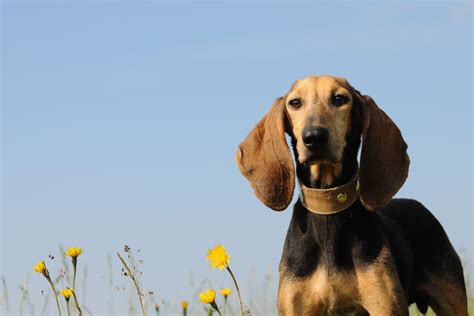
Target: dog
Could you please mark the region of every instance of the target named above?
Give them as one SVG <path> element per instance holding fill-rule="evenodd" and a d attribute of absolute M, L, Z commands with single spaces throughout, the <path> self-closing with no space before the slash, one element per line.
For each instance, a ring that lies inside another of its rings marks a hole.
<path fill-rule="evenodd" d="M 370 96 L 362 95 L 343 78 L 328 76 L 312 76 L 295 82 L 288 93 L 274 102 L 271 108 L 239 146 L 235 157 L 240 171 L 249 181 L 257 197 L 268 207 L 276 211 L 286 210 L 292 199 L 296 176 L 300 195 L 293 209 L 293 214 L 286 237 L 279 268 L 278 315 L 409 315 L 408 307 L 414 302 L 422 313 L 426 313 L 428 306 L 438 315 L 460 316 L 467 315 L 467 298 L 462 264 L 440 223 L 420 202 L 408 199 L 392 199 L 407 178 L 409 166 L 407 146 L 398 127 L 376 104 Z M 290 136 L 295 163 L 285 137 L 285 132 Z M 360 165 L 358 161 L 358 152 L 361 145 Z"/>

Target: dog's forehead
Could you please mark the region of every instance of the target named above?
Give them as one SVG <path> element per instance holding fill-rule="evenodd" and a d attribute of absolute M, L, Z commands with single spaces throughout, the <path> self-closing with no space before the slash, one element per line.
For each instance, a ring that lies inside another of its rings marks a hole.
<path fill-rule="evenodd" d="M 316 95 L 322 95 L 330 93 L 338 88 L 344 88 L 348 89 L 349 85 L 346 79 L 340 77 L 328 76 L 312 76 L 296 81 L 290 90 L 290 93 L 294 92 L 305 95 L 305 94 Z"/>

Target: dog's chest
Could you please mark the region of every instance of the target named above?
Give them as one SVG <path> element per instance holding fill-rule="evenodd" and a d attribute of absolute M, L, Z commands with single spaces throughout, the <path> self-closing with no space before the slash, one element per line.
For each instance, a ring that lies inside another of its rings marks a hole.
<path fill-rule="evenodd" d="M 357 288 L 357 279 L 354 272 L 330 272 L 326 269 L 321 267 L 316 269 L 314 273 L 304 278 L 286 278 L 282 276 L 280 283 L 279 298 L 280 308 L 286 309 L 288 308 L 292 309 L 297 308 L 302 310 L 294 310 L 289 313 L 305 315 L 314 314 L 345 315 L 358 314 L 360 298 L 359 292 Z"/>

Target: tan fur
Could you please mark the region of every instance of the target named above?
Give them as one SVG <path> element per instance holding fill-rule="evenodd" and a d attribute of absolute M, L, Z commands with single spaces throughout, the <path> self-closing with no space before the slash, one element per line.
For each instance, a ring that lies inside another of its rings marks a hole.
<path fill-rule="evenodd" d="M 355 273 L 342 273 L 344 272 L 330 273 L 323 268 L 319 268 L 310 276 L 306 278 L 300 279 L 285 277 L 285 273 L 281 273 L 278 297 L 279 315 L 350 315 L 351 311 L 361 310 L 360 304 L 359 291 L 357 287 L 357 281 Z"/>
<path fill-rule="evenodd" d="M 296 140 L 296 146 L 299 156 L 298 158 L 300 163 L 305 164 L 309 158 L 309 153 L 302 140 L 302 131 L 306 126 L 327 128 L 329 132 L 330 155 L 333 158 L 329 161 L 319 161 L 328 164 L 339 162 L 342 158 L 343 150 L 346 144 L 345 138 L 349 129 L 350 114 L 352 106 L 352 98 L 349 86 L 344 79 L 326 76 L 319 77 L 308 77 L 295 83 L 286 98 L 287 108 L 287 112 L 292 129 L 292 133 Z M 331 99 L 334 94 L 342 94 L 350 99 L 348 103 L 340 107 L 335 107 L 331 105 Z M 296 98 L 301 99 L 302 105 L 299 109 L 295 109 L 288 105 L 289 101 Z"/>
<path fill-rule="evenodd" d="M 374 263 L 369 266 L 356 266 L 353 272 L 329 272 L 325 269 L 320 267 L 310 276 L 301 279 L 292 277 L 287 274 L 283 266 L 280 271 L 280 283 L 278 296 L 279 310 L 279 315 L 346 315 L 357 314 L 365 310 L 371 315 L 407 315 L 408 308 L 404 293 L 397 276 L 395 266 L 389 250 L 385 247 Z"/>
<path fill-rule="evenodd" d="M 321 188 L 327 188 L 331 187 L 334 183 L 336 179 L 342 172 L 342 163 L 330 164 L 320 164 L 316 163 L 311 165 L 310 169 L 311 173 L 311 180 L 313 183 L 319 181 L 321 184 Z"/>
<path fill-rule="evenodd" d="M 370 315 L 408 315 L 408 308 L 406 298 L 398 278 L 396 267 L 390 252 L 387 248 L 384 248 L 374 263 L 367 267 L 360 267 L 356 268 L 358 284 L 362 305 L 368 311 Z"/>

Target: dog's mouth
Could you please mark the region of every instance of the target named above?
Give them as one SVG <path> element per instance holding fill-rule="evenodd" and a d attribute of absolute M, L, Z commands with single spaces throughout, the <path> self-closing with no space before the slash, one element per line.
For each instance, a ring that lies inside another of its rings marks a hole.
<path fill-rule="evenodd" d="M 313 148 L 308 148 L 300 143 L 293 139 L 292 143 L 295 154 L 299 163 L 305 166 L 310 166 L 316 164 L 322 164 L 333 165 L 340 164 L 342 158 L 337 153 L 338 151 L 336 146 L 329 144 L 324 145 Z"/>
<path fill-rule="evenodd" d="M 312 153 L 308 153 L 307 158 L 302 161 L 300 159 L 300 163 L 306 166 L 310 166 L 316 164 L 336 165 L 340 163 L 340 161 L 336 156 L 326 152 L 310 152 Z"/>

